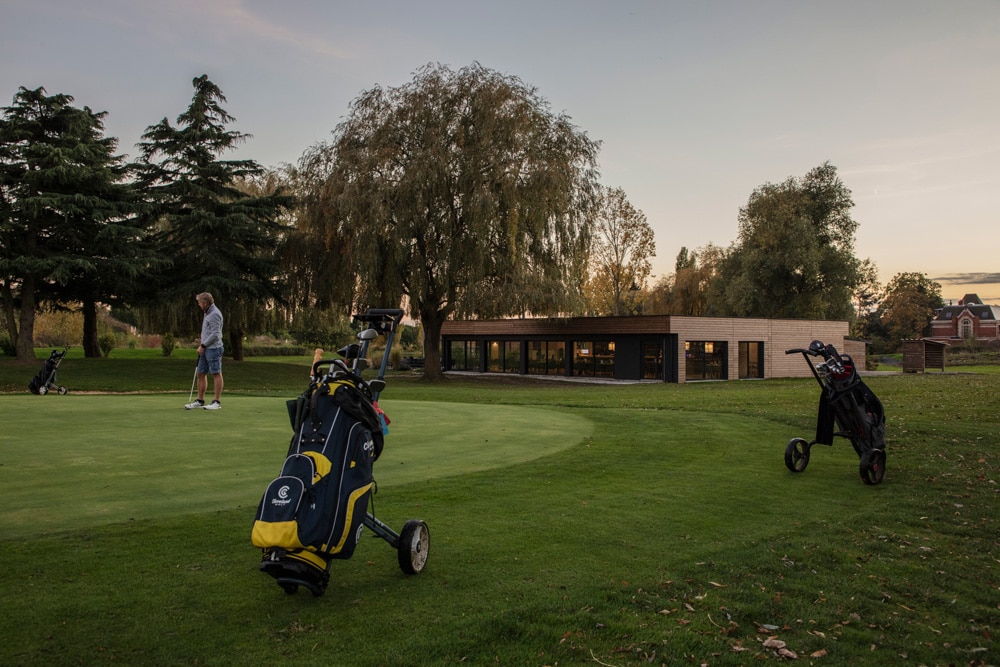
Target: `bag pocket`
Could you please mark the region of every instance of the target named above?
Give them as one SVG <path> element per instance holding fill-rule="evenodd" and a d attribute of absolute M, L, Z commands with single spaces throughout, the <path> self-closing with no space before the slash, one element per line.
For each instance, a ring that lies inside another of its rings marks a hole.
<path fill-rule="evenodd" d="M 307 490 L 303 480 L 296 476 L 280 476 L 272 481 L 267 488 L 260 502 L 252 530 L 251 539 L 253 546 L 260 548 L 300 549 L 307 546 L 300 541 L 298 515 L 306 496 Z"/>

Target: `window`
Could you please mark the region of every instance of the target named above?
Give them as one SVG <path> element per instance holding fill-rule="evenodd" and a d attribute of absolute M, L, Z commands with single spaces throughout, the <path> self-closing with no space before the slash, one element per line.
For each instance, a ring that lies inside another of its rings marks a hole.
<path fill-rule="evenodd" d="M 974 338 L 974 332 L 973 321 L 969 318 L 962 318 L 959 322 L 959 336 L 964 339 Z"/>
<path fill-rule="evenodd" d="M 723 341 L 685 341 L 686 375 L 686 380 L 712 380 L 725 379 L 727 375 L 726 359 L 727 351 L 727 343 Z"/>
<path fill-rule="evenodd" d="M 520 342 L 516 340 L 509 340 L 505 341 L 490 341 L 488 344 L 488 356 L 487 372 L 516 373 L 520 373 Z"/>
<path fill-rule="evenodd" d="M 478 341 L 468 340 L 452 340 L 449 345 L 448 370 L 473 371 L 479 371 L 480 353 Z"/>
<path fill-rule="evenodd" d="M 614 377 L 615 343 L 611 341 L 574 341 L 574 355 L 573 374 L 577 376 L 604 377 Z"/>
<path fill-rule="evenodd" d="M 642 377 L 645 379 L 664 379 L 663 358 L 663 343 L 659 340 L 644 340 L 641 342 L 642 356 Z"/>
<path fill-rule="evenodd" d="M 560 341 L 528 340 L 527 345 L 528 352 L 527 369 L 528 374 L 547 375 L 565 375 L 565 343 Z"/>
<path fill-rule="evenodd" d="M 738 343 L 739 349 L 739 378 L 743 379 L 750 378 L 764 378 L 763 355 L 763 342 L 753 342 L 741 341 Z"/>

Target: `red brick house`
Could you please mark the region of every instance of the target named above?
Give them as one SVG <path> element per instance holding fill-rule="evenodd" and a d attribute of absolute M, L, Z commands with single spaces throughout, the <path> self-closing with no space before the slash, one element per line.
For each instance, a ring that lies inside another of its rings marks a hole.
<path fill-rule="evenodd" d="M 998 321 L 998 308 L 990 305 L 984 305 L 977 294 L 967 294 L 955 305 L 949 305 L 936 310 L 930 325 L 929 339 L 946 342 L 974 338 L 981 341 L 997 340 L 1000 336 L 1000 321 Z"/>

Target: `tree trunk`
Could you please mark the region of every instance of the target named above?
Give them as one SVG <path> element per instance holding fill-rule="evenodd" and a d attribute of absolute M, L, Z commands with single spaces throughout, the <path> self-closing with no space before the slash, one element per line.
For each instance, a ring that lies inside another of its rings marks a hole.
<path fill-rule="evenodd" d="M 443 312 L 428 309 L 421 312 L 421 322 L 424 332 L 424 377 L 429 380 L 443 380 L 441 368 L 440 338 L 442 325 L 445 318 Z"/>
<path fill-rule="evenodd" d="M 84 351 L 85 358 L 100 358 L 102 355 L 99 342 L 97 311 L 96 302 L 90 298 L 85 298 L 82 305 L 83 319 L 83 338 L 82 342 Z"/>
<path fill-rule="evenodd" d="M 242 329 L 230 328 L 230 345 L 232 354 L 234 361 L 244 361 L 243 342 L 243 333 Z"/>
<path fill-rule="evenodd" d="M 36 361 L 33 336 L 35 315 L 35 276 L 29 275 L 24 278 L 21 288 L 21 301 L 18 334 L 15 344 L 16 358 L 21 361 Z"/>
<path fill-rule="evenodd" d="M 18 329 L 15 309 L 14 304 L 13 293 L 8 283 L 5 280 L 0 291 L 2 298 L 4 321 L 4 326 L 8 334 L 12 349 L 13 349 L 16 343 L 18 335 Z"/>

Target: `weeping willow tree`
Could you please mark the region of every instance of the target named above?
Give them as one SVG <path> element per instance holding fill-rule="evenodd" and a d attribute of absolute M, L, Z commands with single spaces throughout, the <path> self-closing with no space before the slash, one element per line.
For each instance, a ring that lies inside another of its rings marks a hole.
<path fill-rule="evenodd" d="M 448 317 L 489 317 L 567 312 L 580 307 L 590 241 L 589 227 L 596 187 L 596 157 L 599 145 L 572 124 L 566 115 L 553 113 L 536 89 L 517 79 L 474 64 L 456 71 L 431 63 L 418 71 L 410 83 L 394 88 L 374 87 L 352 102 L 347 118 L 337 127 L 332 140 L 310 152 L 310 159 L 327 166 L 328 173 L 314 199 L 320 215 L 308 217 L 311 232 L 326 243 L 351 280 L 355 306 L 394 307 L 402 302 L 423 327 L 427 377 L 440 377 L 440 330 Z"/>

